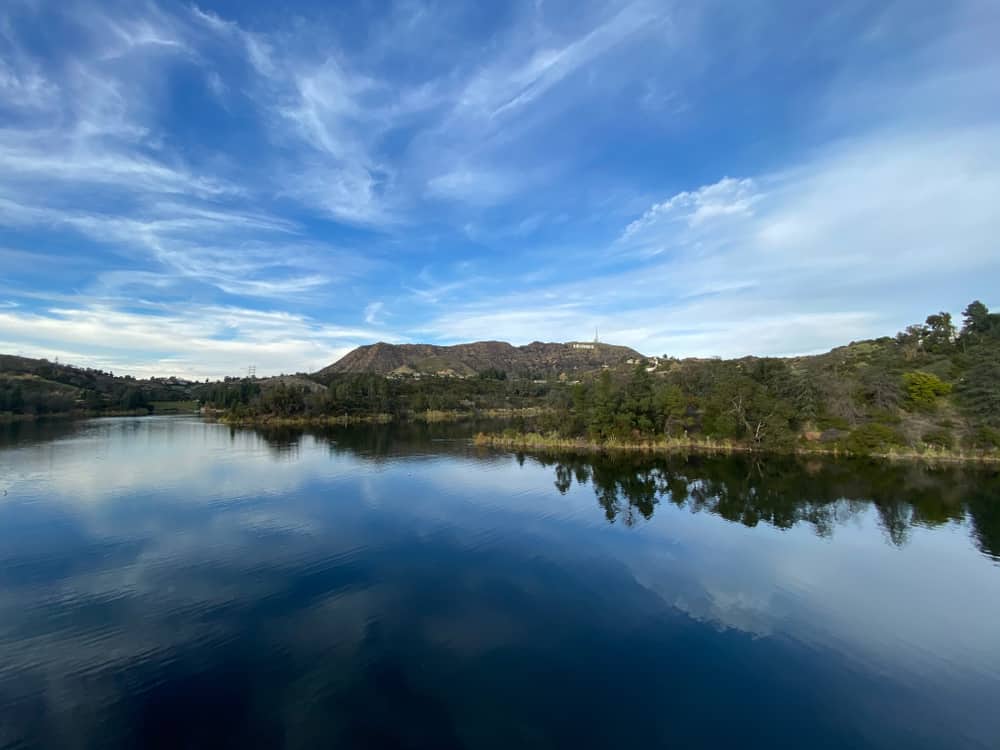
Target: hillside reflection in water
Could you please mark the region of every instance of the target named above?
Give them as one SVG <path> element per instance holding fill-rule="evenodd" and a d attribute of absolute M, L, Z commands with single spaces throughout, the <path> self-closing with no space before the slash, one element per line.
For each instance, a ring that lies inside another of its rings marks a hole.
<path fill-rule="evenodd" d="M 0 621 L 0 745 L 18 747 L 90 746 L 609 747 L 673 746 L 987 748 L 1000 734 L 1000 698 L 998 474 L 992 469 L 747 457 L 530 456 L 476 449 L 468 437 L 486 424 L 365 426 L 312 432 L 238 430 L 189 417 L 0 426 Z"/>

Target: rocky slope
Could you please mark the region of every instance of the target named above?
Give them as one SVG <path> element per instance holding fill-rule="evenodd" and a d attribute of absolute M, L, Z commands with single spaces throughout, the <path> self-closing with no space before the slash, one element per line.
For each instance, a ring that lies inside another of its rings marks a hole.
<path fill-rule="evenodd" d="M 501 341 L 485 341 L 451 346 L 412 344 L 393 345 L 381 342 L 357 348 L 315 375 L 320 376 L 348 373 L 370 373 L 384 375 L 436 374 L 457 377 L 469 377 L 488 370 L 498 370 L 512 375 L 538 377 L 562 374 L 570 375 L 625 363 L 629 360 L 642 360 L 644 356 L 630 348 L 601 343 L 595 344 L 549 343 L 537 342 L 517 347 Z"/>

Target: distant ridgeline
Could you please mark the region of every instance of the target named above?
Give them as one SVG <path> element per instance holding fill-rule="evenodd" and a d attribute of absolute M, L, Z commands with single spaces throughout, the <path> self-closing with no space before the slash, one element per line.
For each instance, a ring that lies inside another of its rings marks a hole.
<path fill-rule="evenodd" d="M 505 342 L 485 341 L 451 346 L 439 346 L 416 344 L 393 345 L 381 342 L 357 348 L 338 361 L 317 373 L 319 378 L 340 374 L 375 374 L 398 378 L 432 376 L 475 377 L 485 372 L 501 372 L 511 377 L 538 379 L 572 375 L 646 359 L 631 348 L 594 342 L 548 343 L 537 342 L 517 347 Z"/>
<path fill-rule="evenodd" d="M 629 348 L 594 342 L 535 343 L 519 347 L 495 341 L 449 346 L 375 344 L 361 347 L 317 373 L 261 379 L 249 378 L 202 384 L 128 380 L 33 360 L 0 358 L 0 411 L 41 410 L 45 399 L 63 398 L 55 412 L 74 407 L 133 408 L 137 399 L 190 398 L 236 422 L 270 423 L 509 414 L 534 414 L 531 423 L 518 422 L 506 437 L 515 446 L 517 436 L 532 432 L 534 446 L 582 438 L 597 445 L 713 441 L 759 450 L 832 450 L 863 454 L 921 452 L 1000 456 L 1000 316 L 976 301 L 966 308 L 960 330 L 946 313 L 938 313 L 894 336 L 852 343 L 821 355 L 786 358 L 684 359 L 645 356 Z"/>
<path fill-rule="evenodd" d="M 139 380 L 131 376 L 116 376 L 109 372 L 19 356 L 0 355 L 0 418 L 6 416 L 90 415 L 99 414 L 191 411 L 197 408 L 191 382 L 175 378 L 162 378 Z"/>

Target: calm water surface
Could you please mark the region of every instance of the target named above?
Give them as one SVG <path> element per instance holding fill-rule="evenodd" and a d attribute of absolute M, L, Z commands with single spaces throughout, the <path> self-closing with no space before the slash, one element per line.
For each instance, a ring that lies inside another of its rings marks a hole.
<path fill-rule="evenodd" d="M 667 460 L 543 459 L 477 450 L 467 440 L 471 427 L 348 428 L 318 435 L 241 431 L 184 417 L 0 427 L 0 747 L 398 747 L 409 748 L 676 747 L 999 748 L 1000 740 L 1000 481 L 997 472 L 817 461 L 675 458 Z"/>

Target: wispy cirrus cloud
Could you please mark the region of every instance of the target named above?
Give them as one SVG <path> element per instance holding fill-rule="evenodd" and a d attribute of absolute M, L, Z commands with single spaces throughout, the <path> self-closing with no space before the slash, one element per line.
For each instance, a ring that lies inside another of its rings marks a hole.
<path fill-rule="evenodd" d="M 617 9 L 613 9 L 592 27 L 575 37 L 560 43 L 550 39 L 532 40 L 536 49 L 525 63 L 516 66 L 498 65 L 473 78 L 461 93 L 456 110 L 463 115 L 490 120 L 505 116 L 513 116 L 521 109 L 531 104 L 572 75 L 583 69 L 634 36 L 670 26 L 669 10 L 648 2 L 634 2 Z"/>

